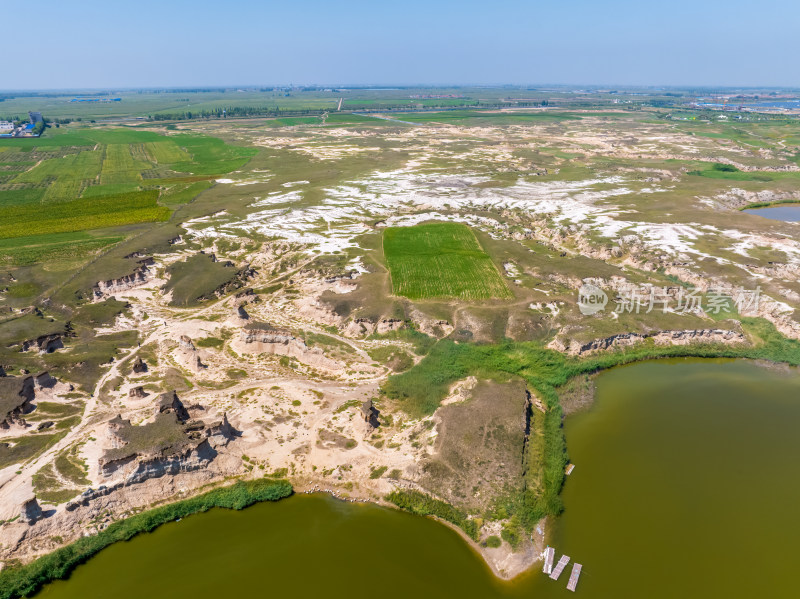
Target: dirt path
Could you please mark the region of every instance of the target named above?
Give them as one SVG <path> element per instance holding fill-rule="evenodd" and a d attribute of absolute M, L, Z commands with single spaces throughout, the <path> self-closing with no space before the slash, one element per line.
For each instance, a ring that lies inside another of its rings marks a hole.
<path fill-rule="evenodd" d="M 13 511 L 32 494 L 32 477 L 45 465 L 61 452 L 79 439 L 89 426 L 93 425 L 97 420 L 91 416 L 98 416 L 100 412 L 94 413 L 101 405 L 99 401 L 100 391 L 105 383 L 119 373 L 119 365 L 139 351 L 139 345 L 129 350 L 115 361 L 110 368 L 99 380 L 85 406 L 81 421 L 74 427 L 61 439 L 34 459 L 15 472 L 9 466 L 8 470 L 10 474 L 5 481 L 0 481 L 0 505 Z M 6 514 L 4 510 L 0 510 L 0 518 L 8 518 L 14 514 Z M 155 334 L 154 330 L 145 339 L 145 343 Z"/>

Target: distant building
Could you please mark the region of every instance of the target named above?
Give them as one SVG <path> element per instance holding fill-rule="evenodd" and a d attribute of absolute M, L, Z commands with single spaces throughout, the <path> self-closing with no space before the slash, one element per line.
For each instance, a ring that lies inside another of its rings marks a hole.
<path fill-rule="evenodd" d="M 11 131 L 15 128 L 14 127 L 13 123 L 8 121 L 0 121 L 0 131 Z"/>
<path fill-rule="evenodd" d="M 28 112 L 31 124 L 35 124 L 42 121 L 43 119 L 42 114 L 39 112 Z"/>

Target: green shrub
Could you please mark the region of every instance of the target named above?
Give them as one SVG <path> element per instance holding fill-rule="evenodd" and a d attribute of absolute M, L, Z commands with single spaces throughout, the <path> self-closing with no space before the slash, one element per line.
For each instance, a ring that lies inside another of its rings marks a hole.
<path fill-rule="evenodd" d="M 502 542 L 500 538 L 494 535 L 488 537 L 485 541 L 485 546 L 492 548 L 497 548 L 501 546 Z"/>
<path fill-rule="evenodd" d="M 247 377 L 247 371 L 240 369 L 236 368 L 228 369 L 226 373 L 228 378 L 234 380 L 241 380 Z"/>
<path fill-rule="evenodd" d="M 194 343 L 199 347 L 204 348 L 211 348 L 220 349 L 224 344 L 224 340 L 216 337 L 206 337 L 198 340 Z"/>
<path fill-rule="evenodd" d="M 501 535 L 502 539 L 509 543 L 512 548 L 512 550 L 516 550 L 518 548 L 521 541 L 520 531 L 518 526 L 514 526 L 512 522 L 511 524 L 506 524 L 501 531 Z"/>
<path fill-rule="evenodd" d="M 384 473 L 388 470 L 388 466 L 382 466 L 372 470 L 370 476 L 371 479 L 378 479 L 382 477 Z"/>

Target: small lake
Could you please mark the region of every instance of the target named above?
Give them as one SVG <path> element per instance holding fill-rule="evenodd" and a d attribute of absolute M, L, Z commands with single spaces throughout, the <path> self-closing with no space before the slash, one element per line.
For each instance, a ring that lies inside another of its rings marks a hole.
<path fill-rule="evenodd" d="M 800 535 L 800 434 L 800 375 L 766 369 L 744 361 L 663 360 L 616 368 L 599 376 L 597 400 L 591 409 L 566 419 L 567 441 L 575 468 L 564 489 L 565 512 L 556 524 L 551 544 L 585 566 L 576 595 L 565 590 L 567 573 L 556 583 L 534 571 L 509 584 L 496 581 L 484 563 L 453 531 L 430 520 L 370 505 L 346 504 L 322 495 L 298 496 L 273 504 L 260 504 L 239 512 L 216 510 L 184 519 L 104 550 L 66 580 L 50 584 L 38 597 L 50 599 L 259 597 L 277 595 L 365 598 L 435 597 L 439 598 L 570 597 L 633 599 L 796 597 L 796 540 Z"/>
<path fill-rule="evenodd" d="M 783 206 L 779 205 L 770 207 L 742 210 L 746 213 L 763 217 L 774 220 L 778 220 L 788 222 L 796 222 L 800 221 L 800 205 L 789 205 Z"/>

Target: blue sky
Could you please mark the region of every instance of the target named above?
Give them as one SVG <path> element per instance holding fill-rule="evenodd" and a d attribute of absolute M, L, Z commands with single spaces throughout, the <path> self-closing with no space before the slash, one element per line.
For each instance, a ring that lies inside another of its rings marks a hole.
<path fill-rule="evenodd" d="M 622 0 L 551 0 L 459 2 L 406 0 L 402 2 L 290 0 L 272 1 L 142 0 L 134 3 L 121 0 L 33 1 L 4 0 L 2 14 L 15 20 L 0 33 L 0 51 L 7 75 L 0 83 L 4 89 L 297 84 L 530 84 L 800 86 L 800 3 L 796 0 L 706 0 L 661 2 Z M 36 19 L 23 26 L 20 19 L 36 15 Z"/>

